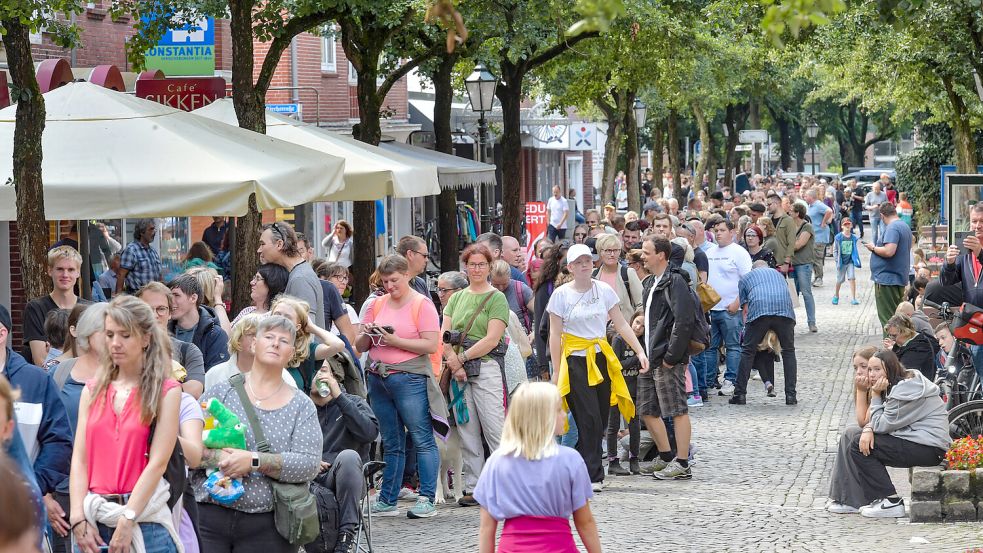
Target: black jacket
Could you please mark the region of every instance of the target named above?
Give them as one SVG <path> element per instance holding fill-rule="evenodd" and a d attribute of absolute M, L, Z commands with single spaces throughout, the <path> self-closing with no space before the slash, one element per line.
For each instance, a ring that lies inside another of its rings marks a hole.
<path fill-rule="evenodd" d="M 961 285 L 962 289 L 963 302 L 983 308 L 983 275 L 978 281 L 974 274 L 971 253 L 966 253 L 958 256 L 955 264 L 943 263 L 940 275 L 940 280 L 943 285 Z"/>
<path fill-rule="evenodd" d="M 367 460 L 369 445 L 376 439 L 379 429 L 377 418 L 364 399 L 358 396 L 343 392 L 339 397 L 331 401 L 327 405 L 317 407 L 318 420 L 323 434 L 322 461 L 333 463 L 338 454 L 347 449 L 357 451 L 363 460 Z"/>
<path fill-rule="evenodd" d="M 916 370 L 920 372 L 930 381 L 934 380 L 936 374 L 935 357 L 933 348 L 929 338 L 920 332 L 916 332 L 915 336 L 903 345 L 895 344 L 893 350 L 904 367 L 910 370 Z"/>
<path fill-rule="evenodd" d="M 230 355 L 228 348 L 228 337 L 215 317 L 213 309 L 203 306 L 198 306 L 199 321 L 195 329 L 191 343 L 198 347 L 203 356 L 205 372 L 217 364 L 227 361 Z M 168 323 L 168 330 L 173 335 L 177 326 L 177 320 L 173 320 Z"/>
<path fill-rule="evenodd" d="M 670 269 L 658 283 L 654 282 L 654 277 L 647 278 L 643 292 L 643 305 L 649 305 L 649 295 L 653 293 L 646 323 L 649 332 L 648 355 L 652 366 L 658 368 L 658 363 L 664 362 L 675 365 L 686 361 L 689 344 L 694 328 L 695 314 L 695 306 L 692 300 L 691 291 L 685 277 L 677 269 Z"/>

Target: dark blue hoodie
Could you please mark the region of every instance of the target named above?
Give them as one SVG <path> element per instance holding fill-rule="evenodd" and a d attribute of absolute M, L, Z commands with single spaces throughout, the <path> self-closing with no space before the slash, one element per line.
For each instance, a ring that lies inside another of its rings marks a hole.
<path fill-rule="evenodd" d="M 29 364 L 21 355 L 6 347 L 7 359 L 4 369 L 4 374 L 13 388 L 19 390 L 20 396 L 15 405 L 18 429 L 28 455 L 32 459 L 37 482 L 42 494 L 53 492 L 59 482 L 68 477 L 72 453 L 72 435 L 66 411 L 60 397 L 58 389 L 51 377 L 39 368 Z"/>
<path fill-rule="evenodd" d="M 204 306 L 198 306 L 199 320 L 193 335 L 192 343 L 199 348 L 203 356 L 204 366 L 206 372 L 212 367 L 229 359 L 230 355 L 228 347 L 228 336 L 221 327 L 212 310 Z M 168 330 L 173 335 L 178 321 L 172 320 L 168 324 Z"/>

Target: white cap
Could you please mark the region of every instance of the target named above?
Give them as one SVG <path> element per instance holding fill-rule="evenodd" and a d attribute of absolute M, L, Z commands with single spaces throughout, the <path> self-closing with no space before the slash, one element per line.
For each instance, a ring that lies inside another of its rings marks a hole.
<path fill-rule="evenodd" d="M 574 244 L 568 249 L 567 256 L 567 264 L 571 263 L 584 256 L 588 256 L 591 257 L 592 261 L 596 261 L 597 257 L 592 252 L 588 246 L 584 244 Z"/>

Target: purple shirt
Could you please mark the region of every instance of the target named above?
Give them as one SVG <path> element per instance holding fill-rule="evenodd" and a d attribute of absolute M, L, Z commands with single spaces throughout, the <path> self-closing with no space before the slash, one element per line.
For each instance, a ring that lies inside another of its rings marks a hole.
<path fill-rule="evenodd" d="M 523 457 L 502 454 L 498 451 L 494 452 L 485 464 L 473 495 L 495 520 L 501 521 L 522 516 L 535 516 L 569 518 L 573 512 L 584 506 L 593 495 L 590 479 L 585 462 L 575 449 L 558 445 L 558 454 L 538 461 L 530 461 Z"/>

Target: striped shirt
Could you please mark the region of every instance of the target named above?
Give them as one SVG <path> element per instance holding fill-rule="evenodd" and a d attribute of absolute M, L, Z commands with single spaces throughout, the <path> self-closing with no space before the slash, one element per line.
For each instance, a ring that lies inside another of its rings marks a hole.
<path fill-rule="evenodd" d="M 755 319 L 765 316 L 780 316 L 794 320 L 795 316 L 791 299 L 784 277 L 776 270 L 765 266 L 751 271 L 739 280 L 739 296 L 741 305 L 746 305 L 748 309 L 746 323 L 750 323 Z"/>

